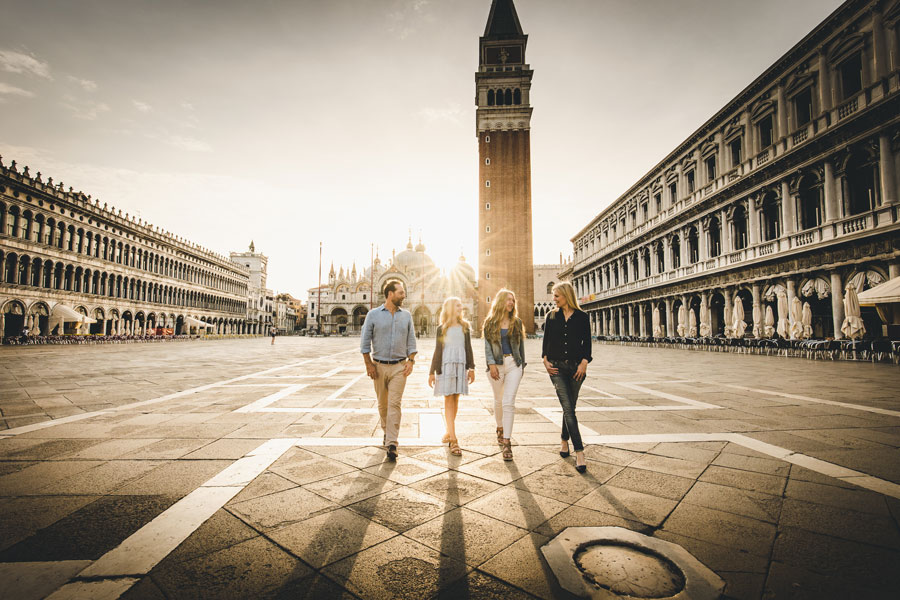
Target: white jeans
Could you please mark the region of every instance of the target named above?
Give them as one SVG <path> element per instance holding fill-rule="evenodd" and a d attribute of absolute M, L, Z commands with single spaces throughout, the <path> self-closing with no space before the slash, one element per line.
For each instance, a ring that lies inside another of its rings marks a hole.
<path fill-rule="evenodd" d="M 510 356 L 505 356 L 502 365 L 497 365 L 499 373 L 499 380 L 495 380 L 488 373 L 488 379 L 492 387 L 494 398 L 494 410 L 497 426 L 503 428 L 503 438 L 511 438 L 515 413 L 515 398 L 519 384 L 523 375 L 523 368 L 516 365 L 514 358 Z"/>

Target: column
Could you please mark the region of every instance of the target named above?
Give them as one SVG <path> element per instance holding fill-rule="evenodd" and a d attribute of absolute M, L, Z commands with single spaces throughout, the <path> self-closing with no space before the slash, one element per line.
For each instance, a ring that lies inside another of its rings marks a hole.
<path fill-rule="evenodd" d="M 822 48 L 819 52 L 818 57 L 818 71 L 819 79 L 818 83 L 820 112 L 823 113 L 832 109 L 831 80 L 830 73 L 826 53 L 826 49 Z"/>
<path fill-rule="evenodd" d="M 698 320 L 698 332 L 701 325 L 703 316 L 707 313 L 709 306 L 709 290 L 704 290 L 701 295 L 701 302 L 700 315 L 701 319 Z M 708 323 L 710 330 L 706 332 L 706 337 L 711 337 L 713 334 L 711 328 L 711 315 Z"/>
<path fill-rule="evenodd" d="M 749 315 L 754 336 L 758 339 L 762 337 L 763 322 L 765 318 L 761 308 L 761 294 L 760 285 L 757 283 L 753 283 L 751 289 L 753 310 L 751 315 Z M 756 320 L 755 315 L 758 315 L 759 321 Z M 745 322 L 747 319 L 748 315 L 745 315 Z"/>
<path fill-rule="evenodd" d="M 892 263 L 888 265 L 889 273 L 889 279 L 893 279 L 900 276 L 900 263 Z"/>
<path fill-rule="evenodd" d="M 732 293 L 731 289 L 726 287 L 722 289 L 724 300 L 724 319 L 725 323 L 732 323 L 733 313 Z"/>
<path fill-rule="evenodd" d="M 782 180 L 781 185 L 781 195 L 782 199 L 781 204 L 782 236 L 787 236 L 794 233 L 797 229 L 795 223 L 795 207 L 796 203 L 794 198 L 790 195 L 790 188 L 787 180 Z"/>
<path fill-rule="evenodd" d="M 666 314 L 666 337 L 674 337 L 675 333 L 675 328 L 673 316 L 673 300 L 670 296 L 665 298 Z"/>
<path fill-rule="evenodd" d="M 642 337 L 647 337 L 646 319 L 645 312 L 645 305 L 640 302 L 637 306 L 639 314 L 639 335 Z"/>
<path fill-rule="evenodd" d="M 875 68 L 874 73 L 874 80 L 877 82 L 881 81 L 888 74 L 888 59 L 884 33 L 883 17 L 877 8 L 876 9 L 871 11 L 872 17 L 872 36 Z"/>
<path fill-rule="evenodd" d="M 837 272 L 832 272 L 830 276 L 834 334 L 834 339 L 843 339 L 843 334 L 841 328 L 844 318 L 843 293 L 843 286 L 840 274 Z"/>
<path fill-rule="evenodd" d="M 698 221 L 698 262 L 704 262 L 708 257 L 708 226 L 709 220 L 705 218 Z"/>
<path fill-rule="evenodd" d="M 896 180 L 894 159 L 889 138 L 886 132 L 879 133 L 879 159 L 880 185 L 882 193 L 881 201 L 881 205 L 889 205 L 897 202 Z"/>
<path fill-rule="evenodd" d="M 751 247 L 757 245 L 760 239 L 760 235 L 759 212 L 756 205 L 756 200 L 755 196 L 749 197 L 747 202 L 748 206 L 748 225 L 749 246 Z"/>
<path fill-rule="evenodd" d="M 25 280 L 27 286 L 32 284 L 31 278 L 32 272 L 32 263 L 30 259 L 25 262 Z"/>
<path fill-rule="evenodd" d="M 833 163 L 829 160 L 823 161 L 824 171 L 824 179 L 823 186 L 825 210 L 825 223 L 830 223 L 840 218 L 840 213 L 835 192 L 835 181 Z"/>
<path fill-rule="evenodd" d="M 778 131 L 776 140 L 786 137 L 789 133 L 787 117 L 787 110 L 786 106 L 783 81 L 778 83 L 776 90 L 777 113 L 776 115 Z"/>
<path fill-rule="evenodd" d="M 618 306 L 619 322 L 619 335 L 623 336 L 626 335 L 625 322 L 625 306 Z"/>
<path fill-rule="evenodd" d="M 727 209 L 720 210 L 720 223 L 721 253 L 723 256 L 733 252 L 733 247 L 731 239 L 731 226 L 727 216 Z"/>

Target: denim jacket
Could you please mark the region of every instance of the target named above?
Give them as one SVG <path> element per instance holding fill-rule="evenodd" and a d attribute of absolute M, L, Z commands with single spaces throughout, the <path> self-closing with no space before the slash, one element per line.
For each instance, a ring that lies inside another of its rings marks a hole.
<path fill-rule="evenodd" d="M 492 341 L 486 335 L 484 336 L 485 346 L 485 354 L 488 372 L 491 364 L 499 365 L 503 365 L 503 353 L 500 340 Z M 511 343 L 512 355 L 517 366 L 525 367 L 527 363 L 525 362 L 524 337 L 517 344 L 510 340 Z M 516 327 L 520 321 L 517 317 Z"/>

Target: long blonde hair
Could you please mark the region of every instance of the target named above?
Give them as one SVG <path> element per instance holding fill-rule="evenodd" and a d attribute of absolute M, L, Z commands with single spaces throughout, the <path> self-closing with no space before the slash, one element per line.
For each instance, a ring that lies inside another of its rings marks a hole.
<path fill-rule="evenodd" d="M 508 317 L 510 322 L 510 338 L 517 341 L 524 338 L 524 328 L 522 323 L 517 314 L 517 301 L 514 305 L 512 310 L 508 314 L 506 310 L 507 297 L 512 296 L 515 302 L 515 294 L 510 290 L 504 288 L 497 292 L 492 302 L 489 314 L 483 323 L 483 330 L 485 337 L 498 342 L 500 338 L 500 324 L 504 317 Z"/>
<path fill-rule="evenodd" d="M 469 332 L 470 324 L 463 316 L 461 312 L 457 314 L 455 310 L 455 303 L 458 302 L 461 304 L 461 298 L 452 296 L 445 299 L 442 305 L 440 316 L 440 326 L 445 335 L 448 328 L 458 324 L 462 327 L 464 332 Z"/>
<path fill-rule="evenodd" d="M 563 281 L 556 284 L 552 289 L 552 293 L 559 293 L 565 300 L 567 305 L 574 310 L 582 310 L 576 298 L 575 290 L 571 283 Z M 551 314 L 559 312 L 559 308 L 558 307 L 552 311 Z"/>

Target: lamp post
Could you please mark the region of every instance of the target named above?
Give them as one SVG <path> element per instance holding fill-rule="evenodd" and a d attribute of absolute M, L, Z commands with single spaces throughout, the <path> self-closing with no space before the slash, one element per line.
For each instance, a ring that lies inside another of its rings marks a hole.
<path fill-rule="evenodd" d="M 317 291 L 318 295 L 317 304 L 317 312 L 316 316 L 317 328 L 317 334 L 321 334 L 321 279 L 322 257 L 322 243 L 320 240 L 319 266 L 318 271 L 318 286 Z"/>
<path fill-rule="evenodd" d="M 374 243 L 371 243 L 370 246 L 370 305 L 370 312 L 374 306 L 373 301 L 374 303 Z"/>

